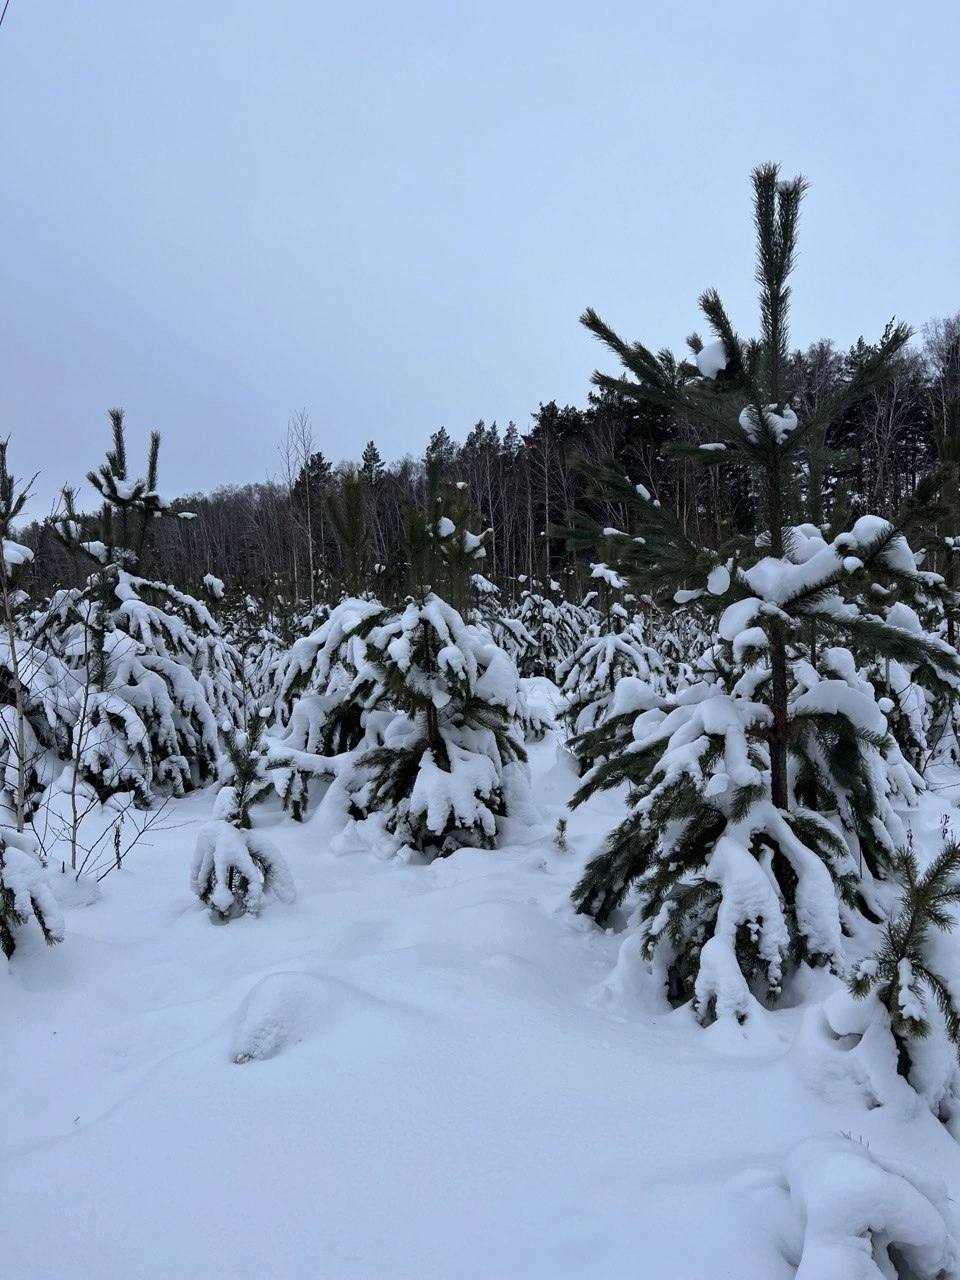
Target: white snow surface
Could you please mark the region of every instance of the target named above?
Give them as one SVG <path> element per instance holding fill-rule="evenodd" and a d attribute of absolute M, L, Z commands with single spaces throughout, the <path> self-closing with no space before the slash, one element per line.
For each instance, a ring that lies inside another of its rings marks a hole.
<path fill-rule="evenodd" d="M 823 970 L 804 974 L 774 1013 L 743 996 L 750 1016 L 699 1027 L 690 1008 L 670 1011 L 656 993 L 632 931 L 604 931 L 573 913 L 568 895 L 585 862 L 623 812 L 623 795 L 603 793 L 572 813 L 563 806 L 578 782 L 553 730 L 530 750 L 536 813 L 513 824 L 503 850 L 464 850 L 428 866 L 406 865 L 344 836 L 323 807 L 301 825 L 267 806 L 255 828 L 281 849 L 298 888 L 295 902 L 265 901 L 261 913 L 216 926 L 188 888 L 191 851 L 213 812 L 215 788 L 173 802 L 162 826 L 92 895 L 65 894 L 61 876 L 47 875 L 65 910 L 66 940 L 50 950 L 32 925 L 20 931 L 13 960 L 0 962 L 0 1093 L 7 1101 L 0 1133 L 0 1197 L 4 1280 L 166 1280 L 197 1277 L 303 1280 L 802 1280 L 848 1280 L 889 1274 L 873 1267 L 866 1231 L 905 1247 L 919 1276 L 951 1263 L 960 1188 L 960 1145 L 883 1059 L 870 1010 Z M 917 849 L 934 849 L 955 788 L 924 794 L 912 816 Z M 857 1074 L 883 1067 L 893 1084 L 879 1093 L 857 1086 Z M 837 997 L 860 1018 L 832 1031 Z M 553 834 L 566 816 L 569 852 L 557 852 Z M 747 887 L 760 901 L 768 891 L 756 876 Z"/>

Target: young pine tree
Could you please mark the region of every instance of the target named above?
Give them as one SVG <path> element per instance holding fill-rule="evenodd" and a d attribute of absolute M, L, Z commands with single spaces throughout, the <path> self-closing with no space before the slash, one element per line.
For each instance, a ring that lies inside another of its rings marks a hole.
<path fill-rule="evenodd" d="M 590 310 L 583 321 L 620 359 L 628 376 L 595 375 L 595 382 L 625 399 L 693 420 L 713 431 L 713 442 L 685 450 L 703 465 L 735 468 L 754 492 L 761 523 L 754 541 L 732 537 L 716 551 L 696 544 L 666 506 L 611 468 L 593 472 L 594 494 L 632 509 L 636 536 L 608 532 L 613 565 L 635 589 L 682 608 L 694 602 L 715 632 L 703 680 L 639 712 L 628 749 L 604 760 L 585 779 L 574 804 L 598 789 L 630 782 L 632 810 L 585 872 L 573 895 L 577 907 L 603 923 L 632 890 L 636 895 L 643 945 L 674 1003 L 693 999 L 700 1018 L 747 1016 L 756 998 L 777 999 L 787 973 L 800 962 L 844 968 L 844 930 L 851 916 L 878 915 L 876 880 L 894 875 L 896 847 L 904 834 L 889 797 L 919 784 L 893 741 L 872 687 L 859 669 L 854 651 L 926 664 L 944 686 L 956 687 L 960 664 L 955 651 L 936 637 L 911 634 L 856 603 L 876 576 L 920 576 L 899 524 L 866 516 L 837 536 L 798 520 L 812 452 L 821 463 L 828 424 L 885 378 L 910 332 L 893 324 L 834 397 L 803 423 L 785 399 L 790 284 L 804 181 L 781 182 L 775 166 L 766 165 L 753 174 L 761 332 L 758 341 L 740 340 L 714 290 L 700 299 L 716 340 L 699 351 L 697 369 L 621 339 Z M 583 541 L 596 543 L 599 531 L 591 526 Z"/>
<path fill-rule="evenodd" d="M 9 440 L 0 441 L 0 598 L 3 640 L 0 644 L 0 784 L 3 796 L 4 821 L 12 824 L 21 833 L 42 791 L 45 752 L 48 746 L 62 744 L 60 700 L 49 697 L 66 678 L 66 673 L 29 642 L 25 634 L 25 607 L 29 600 L 21 585 L 33 559 L 33 551 L 13 540 L 13 523 L 22 511 L 31 491 L 32 481 L 21 485 L 8 470 L 7 455 Z"/>
<path fill-rule="evenodd" d="M 0 950 L 9 959 L 14 953 L 18 931 L 31 920 L 35 921 L 46 943 L 52 946 L 64 939 L 64 925 L 58 904 L 47 882 L 33 846 L 33 839 L 24 833 L 17 833 L 8 829 L 0 835 Z"/>
<path fill-rule="evenodd" d="M 200 829 L 191 867 L 190 885 L 216 923 L 225 923 L 243 914 L 259 915 L 266 898 L 271 894 L 284 903 L 293 903 L 297 892 L 286 861 L 271 841 L 252 829 L 251 811 L 273 788 L 267 772 L 267 755 L 263 739 L 264 718 L 256 705 L 249 711 L 247 729 L 230 733 L 227 744 L 228 764 L 215 802 L 213 820 Z"/>
<path fill-rule="evenodd" d="M 426 858 L 444 855 L 464 845 L 494 846 L 514 796 L 525 786 L 525 753 L 516 719 L 520 701 L 517 668 L 486 631 L 468 624 L 448 599 L 469 600 L 469 570 L 481 558 L 488 535 L 475 535 L 467 529 L 465 496 L 461 490 L 444 490 L 434 475 L 428 487 L 425 513 L 407 510 L 407 536 L 410 596 L 401 608 L 379 610 L 363 620 L 354 632 L 366 644 L 366 661 L 355 690 L 366 708 L 366 750 L 360 750 L 348 784 L 355 812 L 364 817 L 376 814 L 395 842 Z"/>
<path fill-rule="evenodd" d="M 316 782 L 328 781 L 338 773 L 342 761 L 358 748 L 364 740 L 366 711 L 376 703 L 379 691 L 360 675 L 366 671 L 366 641 L 358 631 L 365 619 L 381 614 L 382 608 L 376 601 L 348 597 L 335 606 L 324 623 L 310 634 L 297 640 L 284 658 L 277 675 L 273 725 L 269 742 L 269 756 L 275 770 L 276 786 L 284 806 L 297 821 L 304 820 Z"/>
<path fill-rule="evenodd" d="M 960 1050 L 960 1005 L 945 976 L 937 971 L 932 953 L 932 932 L 949 933 L 956 925 L 955 909 L 960 902 L 960 845 L 951 840 L 923 873 L 911 848 L 901 851 L 898 868 L 903 887 L 900 909 L 883 927 L 881 943 L 875 955 L 857 965 L 850 984 L 852 993 L 862 1000 L 875 991 L 887 1012 L 898 1051 L 898 1069 L 905 1078 L 911 1078 L 918 1044 L 936 1034 L 947 1043 L 953 1059 Z M 938 1007 L 940 1016 L 936 1029 L 931 1024 L 928 1007 L 930 996 Z"/>
<path fill-rule="evenodd" d="M 665 692 L 665 668 L 660 656 L 645 640 L 642 621 L 631 615 L 620 598 L 626 584 L 619 574 L 601 562 L 592 566 L 592 577 L 599 585 L 602 604 L 598 623 L 587 632 L 568 659 L 558 667 L 557 678 L 565 699 L 563 715 L 569 746 L 576 759 L 581 775 L 601 758 L 623 748 L 629 735 L 630 710 L 639 711 L 647 705 L 650 690 Z"/>
<path fill-rule="evenodd" d="M 65 490 L 65 513 L 56 526 L 61 539 L 94 570 L 82 588 L 57 591 L 37 624 L 36 635 L 65 663 L 78 684 L 72 753 L 76 776 L 102 799 L 118 791 L 132 790 L 141 805 L 149 805 L 158 786 L 177 795 L 215 776 L 220 757 L 219 724 L 240 724 L 243 712 L 242 661 L 204 603 L 168 584 L 140 576 L 148 554 L 150 528 L 168 505 L 156 490 L 159 434 L 152 433 L 145 478 L 129 478 L 123 412 L 111 410 L 113 445 L 103 465 L 87 477 L 103 498 L 97 538 L 89 536 L 71 490 Z"/>

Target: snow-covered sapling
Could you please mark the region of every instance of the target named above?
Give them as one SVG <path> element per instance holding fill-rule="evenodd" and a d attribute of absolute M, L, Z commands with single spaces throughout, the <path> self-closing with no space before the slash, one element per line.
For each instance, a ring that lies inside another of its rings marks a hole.
<path fill-rule="evenodd" d="M 199 832 L 190 875 L 191 889 L 208 908 L 214 921 L 222 924 L 244 914 L 258 915 L 267 896 L 271 893 L 284 903 L 292 903 L 296 896 L 295 887 L 287 864 L 275 846 L 258 832 L 241 830 L 215 810 L 215 820 L 205 825 Z M 232 810 L 233 797 L 225 799 L 224 813 Z"/>
<path fill-rule="evenodd" d="M 222 924 L 243 914 L 259 915 L 265 899 L 271 893 L 284 903 L 295 901 L 295 887 L 287 863 L 271 841 L 251 828 L 250 808 L 264 796 L 271 785 L 266 773 L 266 757 L 262 742 L 263 718 L 256 708 L 250 718 L 250 728 L 246 734 L 235 734 L 229 741 L 231 783 L 221 787 L 215 802 L 213 821 L 203 826 L 198 834 L 190 875 L 191 888 L 209 909 L 213 920 Z"/>
<path fill-rule="evenodd" d="M 908 847 L 900 853 L 899 870 L 903 886 L 901 904 L 895 916 L 885 924 L 877 953 L 857 964 L 850 985 L 853 995 L 863 999 L 875 991 L 887 1012 L 898 1051 L 898 1070 L 908 1080 L 912 1069 L 912 1054 L 918 1041 L 927 1040 L 932 1034 L 943 1035 L 956 1053 L 960 1050 L 960 1005 L 945 976 L 936 970 L 931 945 L 931 931 L 950 932 L 956 924 L 955 908 L 960 901 L 960 844 L 950 841 L 924 872 L 920 871 L 915 853 Z M 941 1015 L 935 1025 L 931 1023 L 928 1004 L 931 996 Z"/>
<path fill-rule="evenodd" d="M 376 705 L 381 716 L 374 745 L 358 754 L 349 784 L 355 809 L 364 817 L 379 812 L 388 833 L 427 858 L 446 854 L 464 845 L 494 846 L 502 819 L 507 816 L 511 789 L 525 786 L 525 754 L 516 717 L 520 701 L 519 680 L 514 664 L 486 633 L 465 624 L 458 611 L 431 593 L 420 602 L 411 600 L 401 612 L 384 611 L 365 620 L 360 629 L 367 645 L 367 683 L 377 692 Z"/>
<path fill-rule="evenodd" d="M 148 808 L 158 789 L 178 795 L 216 776 L 221 754 L 219 725 L 240 723 L 242 716 L 242 661 L 204 603 L 170 585 L 139 575 L 148 552 L 150 527 L 169 506 L 156 490 L 159 436 L 152 434 L 145 479 L 128 478 L 123 414 L 112 410 L 113 446 L 104 465 L 87 477 L 104 499 L 96 538 L 76 510 L 73 492 L 64 490 L 65 513 L 56 528 L 64 543 L 94 570 L 83 587 L 57 591 L 36 624 L 35 638 L 65 664 L 76 686 L 72 750 L 75 784 L 91 784 L 102 800 L 119 791 L 134 791 L 140 804 Z"/>
<path fill-rule="evenodd" d="M 558 677 L 565 699 L 563 714 L 570 748 L 576 758 L 581 773 L 592 767 L 603 753 L 610 749 L 603 724 L 618 702 L 622 683 L 639 681 L 656 689 L 665 688 L 664 669 L 658 654 L 645 640 L 641 623 L 632 619 L 619 601 L 613 600 L 604 611 L 597 628 L 585 636 L 574 652 L 558 669 Z M 622 587 L 623 581 L 604 565 L 594 565 L 594 570 L 602 570 Z"/>
<path fill-rule="evenodd" d="M 365 750 L 359 750 L 347 786 L 358 817 L 378 815 L 386 831 L 402 845 L 427 858 L 443 856 L 465 845 L 494 846 L 512 794 L 526 787 L 525 754 L 517 721 L 521 701 L 516 666 L 485 629 L 467 624 L 459 610 L 434 590 L 437 585 L 451 598 L 469 602 L 471 569 L 483 555 L 487 535 L 475 535 L 444 513 L 443 493 L 429 477 L 426 514 L 409 509 L 407 522 L 410 598 L 400 610 L 384 609 L 365 618 L 354 632 L 365 643 L 365 662 L 353 689 L 365 709 Z M 449 508 L 464 520 L 464 494 L 456 491 Z"/>
<path fill-rule="evenodd" d="M 329 781 L 337 772 L 337 760 L 358 748 L 364 737 L 364 720 L 367 707 L 376 702 L 379 691 L 367 680 L 366 645 L 358 630 L 364 620 L 381 612 L 382 606 L 373 600 L 348 597 L 340 602 L 318 628 L 294 642 L 276 675 L 275 722 L 268 736 L 269 760 L 274 769 L 275 785 L 284 807 L 299 821 L 306 816 L 313 779 Z"/>
<path fill-rule="evenodd" d="M 210 910 L 211 918 L 221 925 L 244 914 L 259 915 L 266 896 L 272 893 L 282 902 L 293 902 L 297 895 L 287 864 L 274 845 L 258 832 L 241 831 L 226 819 L 218 819 L 201 828 L 189 878 L 193 892 Z"/>
<path fill-rule="evenodd" d="M 890 877 L 897 845 L 906 836 L 891 797 L 910 803 L 923 783 L 892 739 L 876 693 L 857 661 L 863 651 L 923 665 L 943 687 L 955 687 L 960 671 L 958 653 L 935 636 L 912 634 L 857 605 L 871 579 L 895 577 L 915 583 L 921 576 L 903 533 L 904 521 L 861 517 L 850 530 L 831 538 L 815 522 L 788 524 L 787 513 L 801 508 L 811 460 L 823 461 L 825 428 L 889 376 L 910 331 L 892 324 L 835 396 L 802 422 L 786 400 L 789 289 L 803 181 L 781 182 L 775 166 L 762 166 L 753 174 L 761 328 L 760 341 L 747 344 L 735 334 L 718 295 L 708 291 L 700 303 L 723 348 L 722 365 L 713 354 L 705 372 L 619 338 L 590 310 L 583 321 L 620 359 L 633 379 L 596 374 L 595 382 L 615 393 L 697 423 L 713 433 L 715 448 L 675 446 L 706 466 L 736 466 L 754 485 L 762 522 L 752 546 L 732 530 L 718 550 L 699 545 L 654 495 L 613 468 L 595 469 L 589 496 L 618 504 L 633 514 L 631 536 L 603 529 L 613 566 L 632 587 L 685 610 L 693 603 L 716 628 L 711 653 L 700 659 L 703 678 L 666 695 L 640 698 L 633 724 L 620 724 L 622 749 L 600 759 L 573 800 L 578 804 L 598 789 L 630 784 L 631 811 L 589 865 L 574 892 L 576 906 L 602 924 L 629 895 L 634 895 L 644 952 L 674 1004 L 692 1000 L 699 1018 L 747 1017 L 757 998 L 778 999 L 789 970 L 802 963 L 846 969 L 845 937 L 879 915 L 883 895 L 877 882 Z M 935 590 L 934 575 L 922 575 L 925 588 Z"/>
<path fill-rule="evenodd" d="M 226 771 L 225 784 L 218 797 L 218 805 L 227 821 L 244 830 L 251 829 L 250 809 L 273 791 L 273 784 L 268 773 L 267 751 L 263 739 L 265 722 L 269 713 L 268 709 L 255 706 L 247 713 L 247 730 L 233 730 L 228 724 L 226 728 L 226 748 L 229 764 Z"/>
<path fill-rule="evenodd" d="M 46 880 L 43 868 L 34 850 L 32 836 L 5 829 L 0 834 L 0 950 L 9 960 L 15 949 L 17 931 L 34 919 L 47 945 L 54 945 L 64 939 L 64 924 L 58 904 Z"/>

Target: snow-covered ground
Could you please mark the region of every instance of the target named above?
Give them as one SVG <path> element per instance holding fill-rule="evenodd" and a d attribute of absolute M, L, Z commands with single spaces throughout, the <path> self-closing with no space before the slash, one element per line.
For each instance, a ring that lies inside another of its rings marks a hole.
<path fill-rule="evenodd" d="M 960 1145 L 897 1078 L 873 1090 L 870 1061 L 851 1067 L 857 1038 L 828 1035 L 816 1003 L 837 985 L 821 975 L 811 983 L 804 1002 L 738 1027 L 699 1028 L 686 1011 L 658 1013 L 635 979 L 628 941 L 573 914 L 567 897 L 581 866 L 623 809 L 618 797 L 603 794 L 569 817 L 569 852 L 557 851 L 552 834 L 576 779 L 553 734 L 531 748 L 534 796 L 545 822 L 501 852 L 464 851 L 425 868 L 382 861 L 368 851 L 345 851 L 319 816 L 300 826 L 274 812 L 260 819 L 291 864 L 299 898 L 216 928 L 187 887 L 196 827 L 211 815 L 212 790 L 174 804 L 161 831 L 104 882 L 99 901 L 66 906 L 67 941 L 47 950 L 34 929 L 25 930 L 9 970 L 0 964 L 0 1275 L 6 1280 L 170 1280 L 182 1277 L 288 1277 L 337 1280 L 559 1280 L 564 1277 L 676 1280 L 786 1280 L 796 1274 L 805 1215 L 784 1174 L 786 1156 L 804 1138 L 849 1135 L 880 1157 L 917 1166 L 960 1192 Z M 959 787 L 927 797 L 917 817 L 917 842 L 939 845 L 940 816 Z"/>

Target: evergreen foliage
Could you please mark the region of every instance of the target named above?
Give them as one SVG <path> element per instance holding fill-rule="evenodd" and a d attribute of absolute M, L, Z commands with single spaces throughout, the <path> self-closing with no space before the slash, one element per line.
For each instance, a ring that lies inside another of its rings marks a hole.
<path fill-rule="evenodd" d="M 340 548 L 342 565 L 341 584 L 343 591 L 349 596 L 359 596 L 368 588 L 371 570 L 369 551 L 369 534 L 366 503 L 366 487 L 370 482 L 369 476 L 355 470 L 347 473 L 342 480 L 339 493 L 331 492 L 327 501 L 328 518 Z"/>
<path fill-rule="evenodd" d="M 243 712 L 242 661 L 236 649 L 227 642 L 206 604 L 168 584 L 135 573 L 148 555 L 151 524 L 167 505 L 156 491 L 159 435 L 152 434 L 145 479 L 129 479 L 122 413 L 112 410 L 113 444 L 105 463 L 88 477 L 104 498 L 97 539 L 88 538 L 68 490 L 58 531 L 66 546 L 95 566 L 84 587 L 58 590 L 34 622 L 33 639 L 56 657 L 71 675 L 72 753 L 82 776 L 104 799 L 116 791 L 132 790 L 142 805 L 150 805 L 157 785 L 178 795 L 216 775 L 220 754 L 219 724 L 240 724 Z"/>
<path fill-rule="evenodd" d="M 544 590 L 538 582 L 522 592 L 516 619 L 531 638 L 532 644 L 525 647 L 518 667 L 522 677 L 543 676 L 552 679 L 557 678 L 559 668 L 575 651 L 583 634 L 585 617 L 582 611 L 562 598 L 554 598 L 560 589 L 559 583 L 551 581 Z"/>
<path fill-rule="evenodd" d="M 0 786 L 6 819 L 21 832 L 35 808 L 47 775 L 47 757 L 50 746 L 64 746 L 63 720 L 50 696 L 67 675 L 26 637 L 29 596 L 23 588 L 34 558 L 32 550 L 13 539 L 14 523 L 26 504 L 33 482 L 20 484 L 8 469 L 8 440 L 0 441 L 0 608 L 2 612 L 0 648 Z"/>
<path fill-rule="evenodd" d="M 254 705 L 248 713 L 246 730 L 232 730 L 227 737 L 226 747 L 228 766 L 218 800 L 224 817 L 243 831 L 251 828 L 250 810 L 273 792 L 273 784 L 268 773 L 268 762 L 264 736 L 265 719 L 269 712 Z"/>
<path fill-rule="evenodd" d="M 59 907 L 48 884 L 34 850 L 32 837 L 5 828 L 0 835 L 0 950 L 9 959 L 16 948 L 16 935 L 31 919 L 35 921 L 46 943 L 51 946 L 63 940 L 64 926 Z"/>
<path fill-rule="evenodd" d="M 956 925 L 955 907 L 960 901 L 960 844 L 951 840 L 922 873 L 912 848 L 901 849 L 897 867 L 903 888 L 899 911 L 883 925 L 882 939 L 876 954 L 857 965 L 849 986 L 853 994 L 862 1000 L 875 990 L 889 1016 L 891 1030 L 898 1045 L 899 1071 L 908 1078 L 912 1072 L 911 1046 L 933 1034 L 928 1011 L 928 997 L 932 997 L 940 1011 L 942 1032 L 957 1053 L 960 1049 L 960 1003 L 950 987 L 948 978 L 938 972 L 931 954 L 931 932 L 949 933 Z"/>
<path fill-rule="evenodd" d="M 578 908 L 602 922 L 636 888 L 644 947 L 676 1002 L 694 998 L 700 1016 L 747 1015 L 755 995 L 777 998 L 786 967 L 804 961 L 844 968 L 843 920 L 847 912 L 875 914 L 874 880 L 893 874 L 896 835 L 903 832 L 889 798 L 896 791 L 909 802 L 921 780 L 902 757 L 856 655 L 921 665 L 949 699 L 960 674 L 958 654 L 942 640 L 897 627 L 861 604 L 872 586 L 887 581 L 949 599 L 942 578 L 920 571 L 903 533 L 908 521 L 861 517 L 850 530 L 831 534 L 801 519 L 806 474 L 837 461 L 824 444 L 828 426 L 883 381 L 910 332 L 892 323 L 877 346 L 866 350 L 845 385 L 802 423 L 786 399 L 789 298 L 803 180 L 781 183 L 776 166 L 763 166 L 753 173 L 761 338 L 747 342 L 736 336 L 717 293 L 708 290 L 699 301 L 716 339 L 709 349 L 695 343 L 696 367 L 620 339 L 591 309 L 582 320 L 619 358 L 630 377 L 594 376 L 597 385 L 626 399 L 699 421 L 715 439 L 681 450 L 704 466 L 730 468 L 747 477 L 764 525 L 752 545 L 733 531 L 715 551 L 696 543 L 656 496 L 611 467 L 590 472 L 595 496 L 630 513 L 634 534 L 604 528 L 613 567 L 633 586 L 683 608 L 694 605 L 717 630 L 702 680 L 664 702 L 649 696 L 630 731 L 633 741 L 595 766 L 573 801 L 577 804 L 598 789 L 631 783 L 633 810 L 588 867 L 573 896 Z M 583 519 L 571 531 L 574 545 L 596 543 L 596 526 Z"/>
<path fill-rule="evenodd" d="M 353 805 L 360 815 L 378 814 L 398 843 L 428 858 L 447 854 L 467 843 L 491 848 L 509 808 L 511 795 L 524 781 L 511 767 L 525 763 L 526 756 L 515 721 L 519 702 L 519 684 L 515 667 L 488 635 L 465 624 L 458 612 L 431 592 L 397 612 L 385 610 L 366 619 L 357 630 L 367 645 L 367 665 L 359 688 L 368 690 L 367 705 L 392 711 L 376 731 L 376 743 L 358 757 L 350 786 Z"/>
<path fill-rule="evenodd" d="M 381 607 L 375 601 L 347 598 L 336 606 L 321 626 L 295 643 L 284 660 L 277 677 L 278 691 L 274 706 L 276 723 L 270 735 L 269 754 L 276 771 L 277 788 L 285 808 L 299 821 L 304 818 L 309 803 L 311 778 L 332 778 L 337 772 L 336 760 L 358 748 L 363 740 L 365 713 L 376 700 L 360 675 L 366 664 L 366 644 L 358 628 L 368 618 L 379 614 Z"/>
<path fill-rule="evenodd" d="M 296 896 L 294 884 L 286 863 L 273 844 L 258 832 L 239 829 L 227 814 L 235 812 L 233 799 L 229 798 L 222 812 L 215 815 L 215 820 L 200 829 L 190 873 L 191 889 L 209 909 L 212 921 L 223 924 L 244 914 L 259 915 L 267 898 L 271 893 L 284 903 L 292 903 Z"/>

